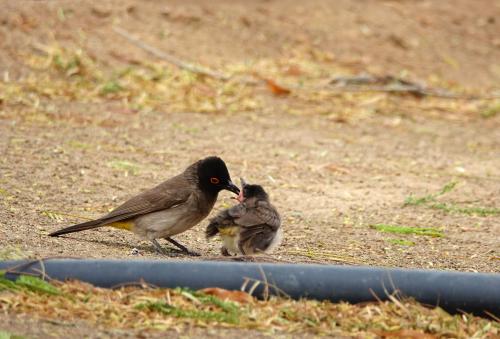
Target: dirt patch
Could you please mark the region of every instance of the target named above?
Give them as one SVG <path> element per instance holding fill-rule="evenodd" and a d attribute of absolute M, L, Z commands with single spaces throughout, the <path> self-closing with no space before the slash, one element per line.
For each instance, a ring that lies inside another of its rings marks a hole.
<path fill-rule="evenodd" d="M 443 197 L 444 201 L 460 203 L 470 201 L 490 207 L 498 206 L 498 140 L 498 124 L 480 121 L 466 124 L 437 121 L 418 121 L 402 120 L 393 127 L 394 118 L 378 119 L 359 126 L 328 124 L 320 117 L 310 117 L 306 126 L 303 117 L 261 116 L 207 116 L 200 114 L 170 114 L 167 120 L 162 113 L 134 117 L 143 125 L 138 129 L 133 123 L 105 129 L 97 126 L 58 126 L 55 134 L 40 126 L 9 129 L 10 145 L 3 159 L 3 188 L 8 194 L 4 199 L 2 242 L 15 245 L 36 256 L 133 257 L 132 248 L 139 248 L 139 257 L 157 257 L 150 245 L 130 234 L 107 228 L 75 234 L 62 238 L 48 238 L 47 233 L 80 219 L 68 217 L 65 213 L 85 217 L 95 217 L 135 194 L 177 173 L 201 155 L 218 153 L 226 160 L 234 178 L 241 176 L 265 186 L 284 218 L 285 241 L 276 258 L 295 261 L 343 262 L 374 265 L 488 271 L 498 271 L 498 216 L 469 216 L 416 206 L 402 207 L 407 196 L 434 193 L 452 179 L 461 182 L 454 191 Z M 378 223 L 442 228 L 445 237 L 387 235 L 369 227 Z M 219 243 L 204 241 L 203 223 L 176 238 L 207 256 L 217 255 Z M 136 174 L 109 165 L 118 160 L 137 166 Z M 392 245 L 388 239 L 411 239 L 415 246 Z M 231 203 L 229 194 L 222 193 L 216 210 Z M 86 107 L 85 114 L 100 113 L 101 106 Z M 61 214 L 59 220 L 48 213 Z"/>

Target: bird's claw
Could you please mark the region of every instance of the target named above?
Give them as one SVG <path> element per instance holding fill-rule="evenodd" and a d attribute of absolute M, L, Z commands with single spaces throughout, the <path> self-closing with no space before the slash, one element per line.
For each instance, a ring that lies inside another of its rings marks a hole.
<path fill-rule="evenodd" d="M 183 252 L 186 254 L 190 256 L 197 256 L 195 257 L 201 256 L 201 254 L 197 252 L 193 251 L 186 251 L 188 252 Z"/>
<path fill-rule="evenodd" d="M 227 249 L 227 248 L 223 246 L 224 247 L 221 247 L 220 251 L 223 256 L 231 256 L 231 255 Z"/>
<path fill-rule="evenodd" d="M 151 240 L 151 241 L 153 245 L 155 252 L 160 255 L 167 255 L 166 251 L 162 248 L 162 247 L 156 240 L 156 239 Z"/>

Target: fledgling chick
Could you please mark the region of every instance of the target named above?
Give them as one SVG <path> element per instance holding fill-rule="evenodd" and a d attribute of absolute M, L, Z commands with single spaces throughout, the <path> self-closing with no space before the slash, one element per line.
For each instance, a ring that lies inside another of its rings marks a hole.
<path fill-rule="evenodd" d="M 212 218 L 206 230 L 207 239 L 219 234 L 224 243 L 221 249 L 222 254 L 227 256 L 233 254 L 249 255 L 263 253 L 270 253 L 280 245 L 282 238 L 281 219 L 275 207 L 270 203 L 268 195 L 260 185 L 251 185 L 246 183 L 241 179 L 242 188 L 237 199 L 240 203 L 219 213 L 216 217 Z"/>

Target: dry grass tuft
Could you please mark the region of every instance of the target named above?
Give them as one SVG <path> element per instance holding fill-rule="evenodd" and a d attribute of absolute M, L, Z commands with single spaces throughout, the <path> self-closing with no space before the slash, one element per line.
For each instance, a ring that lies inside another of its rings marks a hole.
<path fill-rule="evenodd" d="M 62 117 L 54 111 L 50 101 L 89 103 L 114 102 L 132 112 L 157 110 L 173 112 L 233 113 L 238 112 L 264 112 L 270 106 L 291 114 L 322 114 L 336 121 L 357 120 L 375 114 L 401 114 L 400 107 L 404 106 L 408 112 L 415 110 L 441 116 L 443 109 L 451 112 L 456 104 L 453 100 L 428 97 L 424 103 L 410 95 L 368 91 L 354 92 L 342 92 L 330 84 L 332 77 L 339 74 L 350 74 L 349 70 L 341 67 L 329 58 L 293 51 L 285 57 L 277 59 L 261 59 L 239 64 L 228 64 L 222 71 L 229 76 L 229 80 L 216 79 L 178 68 L 165 62 L 155 62 L 139 61 L 126 67 L 111 68 L 82 49 L 63 48 L 56 41 L 51 45 L 34 45 L 38 53 L 28 53 L 24 55 L 25 64 L 32 69 L 28 75 L 16 81 L 0 81 L 0 102 L 10 110 L 0 111 L 0 117 L 9 118 L 20 116 L 26 120 L 41 123 L 50 123 L 56 120 L 82 120 L 82 117 Z M 485 100 L 470 100 L 466 115 L 479 116 Z"/>
<path fill-rule="evenodd" d="M 1 285 L 5 288 L 0 294 L 0 310 L 6 313 L 26 314 L 44 319 L 68 322 L 83 320 L 93 325 L 122 329 L 181 330 L 187 326 L 207 327 L 212 326 L 230 328 L 251 329 L 269 332 L 298 333 L 309 333 L 319 335 L 342 335 L 366 337 L 389 337 L 408 336 L 420 338 L 446 337 L 463 338 L 491 338 L 500 334 L 500 323 L 468 315 L 451 315 L 439 308 L 427 308 L 411 300 L 394 300 L 389 302 L 369 303 L 361 305 L 352 305 L 345 303 L 332 303 L 327 301 L 301 300 L 296 301 L 285 298 L 272 298 L 267 301 L 260 301 L 248 296 L 242 300 L 241 292 L 235 293 L 221 290 L 204 292 L 181 289 L 163 289 L 143 287 L 123 287 L 115 290 L 98 288 L 78 281 L 52 283 L 36 282 L 36 278 L 30 277 L 29 282 Z"/>

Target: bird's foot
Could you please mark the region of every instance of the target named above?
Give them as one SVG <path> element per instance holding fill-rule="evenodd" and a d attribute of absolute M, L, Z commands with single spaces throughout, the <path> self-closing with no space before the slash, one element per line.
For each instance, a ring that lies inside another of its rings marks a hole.
<path fill-rule="evenodd" d="M 188 250 L 172 249 L 172 251 L 179 254 L 179 255 L 196 256 L 201 256 L 201 254 L 195 251 Z"/>
<path fill-rule="evenodd" d="M 151 240 L 152 243 L 155 251 L 158 254 L 163 255 L 167 255 L 167 253 L 158 242 L 156 239 Z"/>
<path fill-rule="evenodd" d="M 242 262 L 257 262 L 257 260 L 254 256 L 246 255 L 240 255 L 232 257 L 232 260 Z"/>
<path fill-rule="evenodd" d="M 201 256 L 201 254 L 197 252 L 189 250 L 188 248 L 171 238 L 170 237 L 166 237 L 165 239 L 178 248 L 180 253 L 182 253 L 191 256 Z"/>
<path fill-rule="evenodd" d="M 221 254 L 224 256 L 231 256 L 231 255 L 227 249 L 226 247 L 222 246 L 220 250 Z"/>

